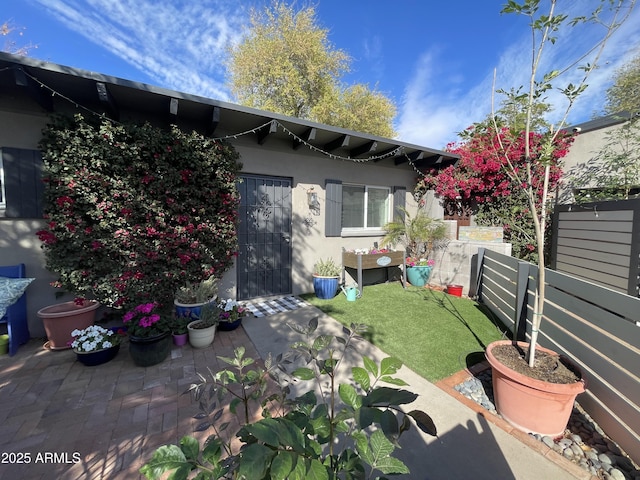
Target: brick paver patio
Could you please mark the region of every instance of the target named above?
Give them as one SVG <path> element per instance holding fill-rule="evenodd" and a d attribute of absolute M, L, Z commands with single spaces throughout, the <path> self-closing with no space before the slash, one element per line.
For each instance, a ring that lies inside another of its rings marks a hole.
<path fill-rule="evenodd" d="M 230 332 L 217 332 L 213 346 L 200 350 L 173 346 L 170 357 L 158 365 L 146 368 L 135 366 L 128 353 L 128 341 L 123 342 L 118 356 L 107 364 L 91 367 L 78 363 L 72 350 L 50 351 L 43 349 L 44 339 L 34 339 L 20 347 L 16 356 L 0 356 L 0 479 L 130 479 L 141 478 L 137 470 L 147 461 L 158 446 L 177 442 L 184 435 L 191 434 L 199 420 L 191 419 L 199 410 L 188 395 L 181 395 L 196 378 L 196 372 L 206 373 L 206 367 L 218 369 L 217 355 L 232 356 L 235 346 L 245 345 L 247 357 L 259 358 L 258 354 L 243 328 Z M 202 439 L 212 432 L 195 435 Z"/>

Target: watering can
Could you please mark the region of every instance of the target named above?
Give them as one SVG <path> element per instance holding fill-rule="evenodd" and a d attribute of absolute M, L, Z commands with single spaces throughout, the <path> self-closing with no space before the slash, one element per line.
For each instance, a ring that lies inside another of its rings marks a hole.
<path fill-rule="evenodd" d="M 347 301 L 355 301 L 358 295 L 358 285 L 354 283 L 353 285 L 347 287 L 341 286 L 341 288 L 343 292 L 347 298 Z"/>

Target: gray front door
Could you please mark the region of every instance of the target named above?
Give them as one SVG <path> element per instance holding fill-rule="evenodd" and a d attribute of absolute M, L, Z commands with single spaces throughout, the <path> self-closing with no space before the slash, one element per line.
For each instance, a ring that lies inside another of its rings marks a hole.
<path fill-rule="evenodd" d="M 288 178 L 247 175 L 242 175 L 239 187 L 240 196 L 239 225 L 238 235 L 239 247 L 237 262 L 237 299 L 244 300 L 259 297 L 288 294 L 292 293 L 291 278 L 292 248 L 291 243 L 291 219 L 292 211 L 291 188 L 292 180 Z"/>

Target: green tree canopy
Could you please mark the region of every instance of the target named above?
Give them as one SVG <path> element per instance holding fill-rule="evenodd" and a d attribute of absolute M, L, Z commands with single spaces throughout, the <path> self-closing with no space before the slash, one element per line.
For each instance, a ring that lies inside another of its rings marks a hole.
<path fill-rule="evenodd" d="M 342 76 L 349 71 L 351 59 L 347 53 L 332 46 L 328 38 L 328 31 L 317 24 L 315 8 L 307 7 L 297 11 L 283 2 L 275 0 L 263 10 L 251 10 L 250 26 L 242 42 L 230 47 L 228 61 L 229 83 L 232 94 L 240 104 L 283 114 L 388 137 L 395 136 L 391 123 L 395 114 L 395 104 L 380 92 L 370 90 L 366 85 L 359 84 L 351 87 L 344 87 L 341 82 Z"/>
<path fill-rule="evenodd" d="M 627 64 L 615 72 L 614 83 L 607 91 L 607 103 L 605 107 L 605 112 L 609 114 L 613 114 L 626 111 L 632 113 L 640 112 L 640 52 Z"/>

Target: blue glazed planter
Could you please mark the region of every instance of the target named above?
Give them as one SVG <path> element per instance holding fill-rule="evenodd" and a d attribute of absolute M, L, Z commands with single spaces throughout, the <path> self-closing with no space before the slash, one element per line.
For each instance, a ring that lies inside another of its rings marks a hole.
<path fill-rule="evenodd" d="M 194 321 L 200 319 L 201 310 L 202 306 L 207 303 L 184 304 L 174 301 L 175 312 L 177 317 L 189 321 Z M 215 303 L 216 299 L 213 299 L 209 302 Z"/>
<path fill-rule="evenodd" d="M 218 323 L 218 330 L 225 331 L 231 331 L 236 329 L 241 325 L 242 321 L 242 317 L 241 317 L 236 320 L 232 322 L 226 322 L 222 321 Z"/>
<path fill-rule="evenodd" d="M 411 285 L 419 287 L 425 286 L 428 282 L 432 272 L 433 267 L 427 266 L 414 266 L 412 267 L 407 267 L 406 274 L 409 281 Z"/>
<path fill-rule="evenodd" d="M 329 277 L 315 276 L 315 274 L 313 278 L 314 292 L 317 298 L 324 299 L 330 299 L 334 298 L 338 291 L 339 285 L 339 277 Z"/>
<path fill-rule="evenodd" d="M 77 360 L 87 366 L 96 366 L 101 364 L 106 363 L 113 359 L 118 353 L 120 348 L 120 344 L 108 348 L 92 352 L 80 352 L 76 351 Z"/>

